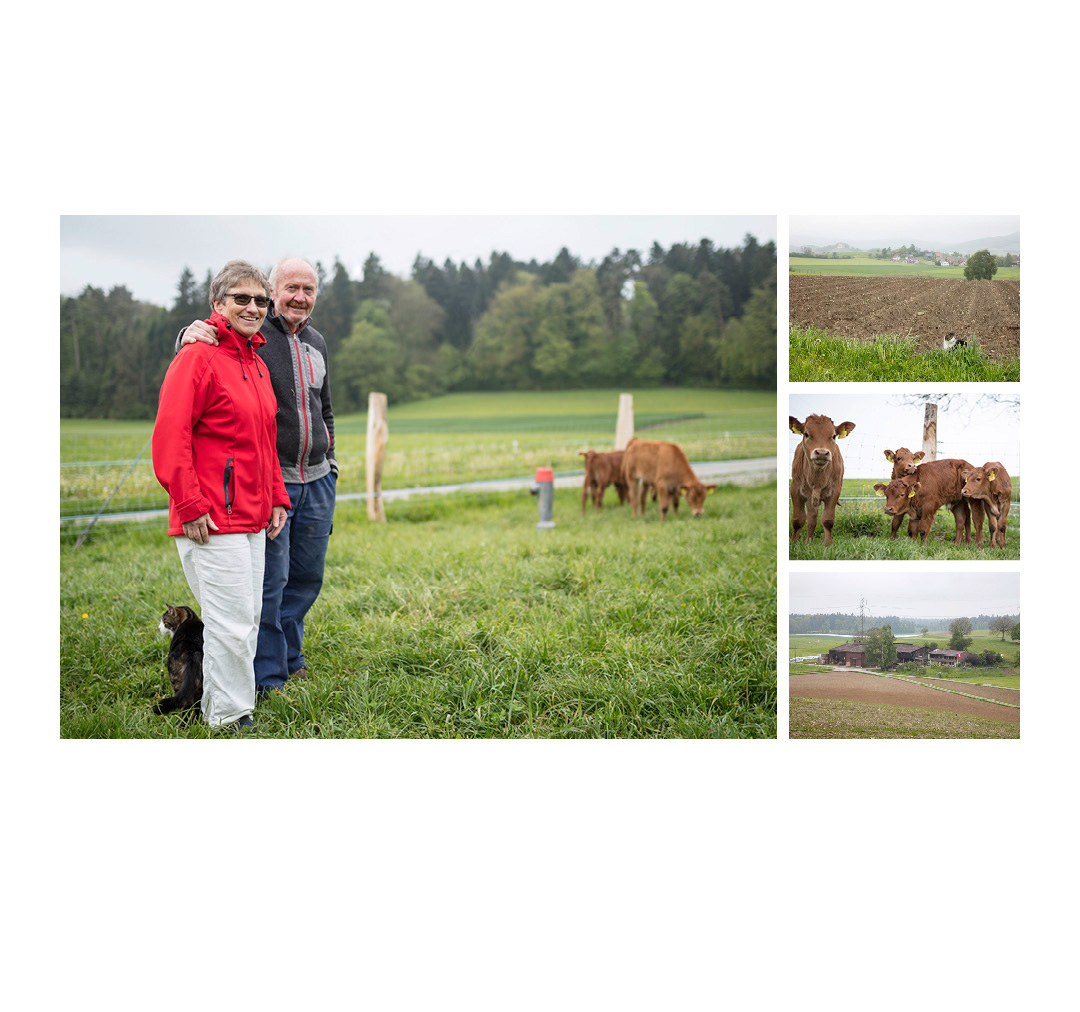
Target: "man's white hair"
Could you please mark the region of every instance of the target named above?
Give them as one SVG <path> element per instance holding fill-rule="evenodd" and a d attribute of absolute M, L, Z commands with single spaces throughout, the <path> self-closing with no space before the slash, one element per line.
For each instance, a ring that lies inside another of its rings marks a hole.
<path fill-rule="evenodd" d="M 318 292 L 318 272 L 313 264 L 306 257 L 296 256 L 287 256 L 280 259 L 274 266 L 270 272 L 268 280 L 271 288 L 276 290 L 277 284 L 277 276 L 280 268 L 287 263 L 297 261 L 307 265 L 316 279 L 316 296 Z"/>

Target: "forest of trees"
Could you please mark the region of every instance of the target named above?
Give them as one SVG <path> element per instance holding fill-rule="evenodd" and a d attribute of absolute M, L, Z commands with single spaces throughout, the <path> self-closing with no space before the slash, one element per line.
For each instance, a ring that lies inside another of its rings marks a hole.
<path fill-rule="evenodd" d="M 386 271 L 374 252 L 364 262 L 362 278 L 352 279 L 338 258 L 328 270 L 317 263 L 320 288 L 312 323 L 327 339 L 335 412 L 365 411 L 369 391 L 378 390 L 396 404 L 463 390 L 555 390 L 579 387 L 676 385 L 776 389 L 776 246 L 747 235 L 739 248 L 715 247 L 709 239 L 665 249 L 655 242 L 647 254 L 616 248 L 599 263 L 584 263 L 563 247 L 551 262 L 517 262 L 507 253 L 492 252 L 488 262 L 436 264 L 419 254 L 407 281 Z M 180 327 L 208 314 L 209 275 L 200 281 L 185 267 L 170 310 L 136 301 L 123 285 L 106 293 L 89 285 L 79 296 L 60 298 L 60 397 L 62 417 L 154 418 L 158 391 Z"/>
<path fill-rule="evenodd" d="M 831 613 L 827 614 L 789 614 L 789 634 L 830 633 L 848 635 L 856 635 L 859 631 L 860 616 L 856 614 Z M 889 625 L 893 634 L 919 634 L 925 629 L 940 632 L 947 626 L 947 620 L 939 618 L 902 618 L 895 616 L 883 616 L 872 619 L 875 625 Z M 971 630 L 992 630 L 997 628 L 992 624 L 1004 617 L 995 615 L 980 615 L 965 620 L 971 623 Z M 1019 623 L 1019 616 L 1008 616 L 1011 625 Z M 868 618 L 866 624 L 868 633 L 871 623 Z"/>

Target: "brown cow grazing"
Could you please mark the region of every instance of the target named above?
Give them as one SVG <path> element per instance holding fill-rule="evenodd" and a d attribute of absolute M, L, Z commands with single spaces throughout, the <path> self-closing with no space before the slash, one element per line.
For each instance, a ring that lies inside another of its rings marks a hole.
<path fill-rule="evenodd" d="M 605 489 L 610 485 L 614 486 L 618 494 L 620 505 L 626 502 L 628 497 L 627 487 L 622 475 L 623 451 L 601 452 L 591 450 L 577 454 L 585 458 L 585 474 L 581 502 L 581 511 L 584 516 L 587 501 L 591 494 L 595 508 L 600 510 Z"/>
<path fill-rule="evenodd" d="M 961 472 L 964 482 L 962 494 L 974 506 L 976 501 L 980 501 L 987 514 L 991 533 L 991 547 L 1005 548 L 1005 533 L 1007 518 L 1011 502 L 1011 479 L 1001 462 L 987 462 L 980 468 L 974 468 Z M 977 527 L 977 547 L 982 548 L 983 541 L 981 523 Z"/>
<path fill-rule="evenodd" d="M 964 461 L 953 458 L 920 464 L 914 474 L 906 474 L 887 483 L 878 483 L 873 486 L 876 492 L 886 498 L 884 512 L 893 519 L 890 539 L 894 538 L 903 516 L 907 514 L 909 536 L 916 537 L 925 545 L 939 508 L 946 505 L 953 513 L 955 525 L 955 544 L 959 545 L 963 541 L 970 543 L 971 515 L 975 513 L 977 529 L 981 533 L 982 521 L 982 509 L 980 504 L 969 505 L 962 495 L 961 470 L 971 467 Z"/>
<path fill-rule="evenodd" d="M 645 515 L 646 496 L 650 490 L 659 503 L 662 522 L 670 504 L 677 511 L 680 493 L 685 495 L 693 516 L 703 516 L 705 499 L 718 486 L 703 484 L 694 473 L 683 451 L 677 444 L 659 441 L 642 440 L 634 438 L 626 446 L 623 461 L 623 476 L 628 488 L 633 515 Z"/>
<path fill-rule="evenodd" d="M 807 526 L 807 542 L 811 541 L 816 530 L 819 506 L 823 506 L 822 519 L 825 546 L 831 545 L 835 511 L 841 493 L 844 470 L 843 459 L 836 440 L 846 437 L 856 426 L 848 420 L 836 426 L 830 417 L 815 414 L 808 416 L 804 423 L 789 415 L 789 427 L 804 437 L 794 453 L 790 491 L 793 509 L 792 541 L 796 540 L 803 526 Z"/>

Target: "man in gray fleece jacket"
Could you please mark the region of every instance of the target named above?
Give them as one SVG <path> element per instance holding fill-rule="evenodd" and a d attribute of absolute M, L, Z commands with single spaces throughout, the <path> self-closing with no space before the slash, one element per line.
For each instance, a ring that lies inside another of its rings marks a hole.
<path fill-rule="evenodd" d="M 280 534 L 266 546 L 262 609 L 255 661 L 256 690 L 260 696 L 283 685 L 289 677 L 307 677 L 308 671 L 302 648 L 304 618 L 321 589 L 326 551 L 336 498 L 337 465 L 334 453 L 334 427 L 325 339 L 308 324 L 318 293 L 317 276 L 311 263 L 301 258 L 284 258 L 269 275 L 273 307 L 260 329 L 267 341 L 257 353 L 268 369 L 277 400 L 277 452 L 292 507 Z M 216 344 L 216 335 L 200 320 L 182 332 L 177 345 L 198 340 Z"/>

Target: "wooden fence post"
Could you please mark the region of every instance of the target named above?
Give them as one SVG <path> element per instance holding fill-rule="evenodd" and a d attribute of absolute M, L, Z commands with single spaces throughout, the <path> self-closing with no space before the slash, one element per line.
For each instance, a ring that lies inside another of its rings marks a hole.
<path fill-rule="evenodd" d="M 924 460 L 933 461 L 937 459 L 937 403 L 926 403 L 925 408 L 923 430 L 923 439 L 922 448 L 925 454 Z"/>
<path fill-rule="evenodd" d="M 614 450 L 624 450 L 627 444 L 634 435 L 633 394 L 623 392 L 620 396 Z"/>
<path fill-rule="evenodd" d="M 387 398 L 384 393 L 370 392 L 369 397 L 367 424 L 366 461 L 367 516 L 369 520 L 386 523 L 386 517 L 381 495 L 381 482 L 385 448 L 388 441 Z"/>

